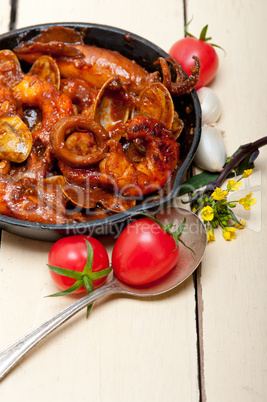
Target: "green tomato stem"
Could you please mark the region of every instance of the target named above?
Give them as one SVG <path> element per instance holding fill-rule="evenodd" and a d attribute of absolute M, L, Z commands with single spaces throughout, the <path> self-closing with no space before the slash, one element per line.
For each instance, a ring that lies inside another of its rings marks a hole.
<path fill-rule="evenodd" d="M 92 280 L 86 275 L 84 275 L 83 278 L 83 283 L 85 288 L 87 292 L 88 293 L 89 293 L 94 289 Z"/>
<path fill-rule="evenodd" d="M 50 270 L 60 275 L 71 278 L 76 279 L 76 282 L 72 286 L 65 290 L 48 296 L 49 297 L 60 296 L 64 296 L 72 293 L 84 286 L 88 294 L 94 289 L 93 284 L 93 280 L 99 279 L 104 277 L 108 275 L 111 271 L 112 267 L 107 268 L 96 272 L 92 272 L 93 258 L 93 249 L 89 241 L 85 239 L 87 250 L 87 259 L 82 272 L 77 271 L 63 268 L 47 264 Z"/>
<path fill-rule="evenodd" d="M 175 249 L 177 249 L 178 245 L 178 241 L 180 241 L 185 247 L 189 249 L 195 254 L 193 250 L 189 247 L 180 239 L 180 235 L 181 235 L 186 223 L 186 221 L 185 217 L 182 223 L 175 232 L 171 232 L 169 229 L 175 225 L 177 223 L 173 222 L 170 223 L 164 227 L 163 225 L 156 216 L 151 215 L 147 213 L 142 212 L 138 212 L 133 214 L 132 213 L 131 217 L 134 215 L 141 215 L 145 216 L 149 218 L 159 225 L 163 230 L 164 231 L 172 237 L 174 238 L 176 247 Z"/>
<path fill-rule="evenodd" d="M 50 297 L 65 296 L 75 292 L 76 290 L 80 289 L 83 285 L 83 281 L 81 280 L 77 280 L 72 286 L 67 289 L 63 291 L 46 296 L 46 297 Z"/>
<path fill-rule="evenodd" d="M 72 278 L 78 280 L 82 279 L 83 273 L 81 272 L 76 271 L 59 267 L 47 264 L 50 270 L 60 275 Z"/>
<path fill-rule="evenodd" d="M 191 19 L 185 26 L 184 30 L 185 36 L 188 36 L 199 40 L 204 42 L 208 42 L 213 38 L 211 37 L 207 37 L 206 34 L 207 36 L 208 25 L 205 25 L 202 29 L 199 38 L 197 38 L 193 35 L 187 31 L 187 29 L 190 23 L 192 22 L 193 18 L 191 18 Z M 209 43 L 212 47 L 216 47 L 220 49 L 226 54 L 225 50 L 220 46 L 213 43 Z"/>

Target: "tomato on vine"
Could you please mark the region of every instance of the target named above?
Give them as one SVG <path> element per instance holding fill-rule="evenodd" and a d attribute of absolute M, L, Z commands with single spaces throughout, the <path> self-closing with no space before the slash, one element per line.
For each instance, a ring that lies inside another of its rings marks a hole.
<path fill-rule="evenodd" d="M 57 285 L 62 291 L 49 296 L 61 296 L 73 293 L 88 293 L 102 285 L 111 271 L 108 254 L 104 246 L 96 239 L 89 236 L 77 235 L 73 235 L 59 240 L 53 245 L 49 253 L 48 260 L 48 266 L 52 278 Z M 90 305 L 88 309 L 88 315 L 91 307 Z"/>
<path fill-rule="evenodd" d="M 195 88 L 196 90 L 210 83 L 215 76 L 217 72 L 219 65 L 219 59 L 215 49 L 213 48 L 216 47 L 222 49 L 220 46 L 210 43 L 211 37 L 206 37 L 208 25 L 203 28 L 200 34 L 199 38 L 197 38 L 188 32 L 187 28 L 191 21 L 189 21 L 185 28 L 186 37 L 183 38 L 175 42 L 170 49 L 169 53 L 171 57 L 178 61 L 180 63 L 187 75 L 191 75 L 191 69 L 194 65 L 194 60 L 191 56 L 196 56 L 199 58 L 201 67 L 200 68 L 200 73 L 199 80 Z"/>
<path fill-rule="evenodd" d="M 136 286 L 148 284 L 160 278 L 174 268 L 179 258 L 180 251 L 178 241 L 182 241 L 179 237 L 183 230 L 185 223 L 185 219 L 175 232 L 171 232 L 170 230 L 174 224 L 172 222 L 165 227 L 156 217 L 143 213 L 146 217 L 131 222 L 122 232 L 118 238 L 113 249 L 112 256 L 112 265 L 115 276 L 120 280 L 128 284 Z"/>

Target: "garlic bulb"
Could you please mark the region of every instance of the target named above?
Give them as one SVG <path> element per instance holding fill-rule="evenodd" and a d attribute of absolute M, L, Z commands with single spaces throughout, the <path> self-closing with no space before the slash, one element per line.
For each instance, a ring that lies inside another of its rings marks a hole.
<path fill-rule="evenodd" d="M 221 104 L 219 99 L 216 93 L 210 88 L 206 87 L 202 87 L 197 91 L 197 95 L 198 95 L 201 107 L 202 113 L 202 125 L 207 124 L 212 124 L 217 122 L 221 114 Z"/>
<path fill-rule="evenodd" d="M 195 164 L 202 169 L 212 172 L 221 172 L 226 161 L 227 157 L 226 151 L 222 135 L 222 131 L 215 125 L 204 125 L 202 128 L 201 138 L 194 160 Z"/>

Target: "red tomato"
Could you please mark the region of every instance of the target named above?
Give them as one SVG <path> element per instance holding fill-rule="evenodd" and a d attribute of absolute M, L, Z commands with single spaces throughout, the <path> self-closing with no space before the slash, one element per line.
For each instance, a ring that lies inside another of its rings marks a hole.
<path fill-rule="evenodd" d="M 106 250 L 100 242 L 94 238 L 82 235 L 75 235 L 60 239 L 53 245 L 49 253 L 48 262 L 51 265 L 63 268 L 82 272 L 87 260 L 87 248 L 85 239 L 91 244 L 93 251 L 93 255 L 92 272 L 100 271 L 109 267 L 109 258 Z M 76 280 L 59 274 L 54 272 L 50 269 L 49 271 L 53 279 L 60 289 L 65 290 L 74 284 Z M 107 276 L 93 281 L 93 285 L 94 289 L 102 285 Z M 85 287 L 84 286 L 72 293 L 79 293 L 86 292 Z"/>
<path fill-rule="evenodd" d="M 199 80 L 195 88 L 196 90 L 202 87 L 208 85 L 215 76 L 218 69 L 219 63 L 218 56 L 213 46 L 209 43 L 203 40 L 198 39 L 193 37 L 186 37 L 181 39 L 174 43 L 169 52 L 170 56 L 179 62 L 187 74 L 187 76 L 191 74 L 190 68 L 194 66 L 194 59 L 192 58 L 193 54 L 199 58 L 201 67 Z"/>
<path fill-rule="evenodd" d="M 132 285 L 144 285 L 156 280 L 163 276 L 175 266 L 179 257 L 179 248 L 172 236 L 164 231 L 156 222 L 149 218 L 142 218 L 131 223 L 123 230 L 115 244 L 112 255 L 112 264 L 114 273 L 118 279 Z"/>

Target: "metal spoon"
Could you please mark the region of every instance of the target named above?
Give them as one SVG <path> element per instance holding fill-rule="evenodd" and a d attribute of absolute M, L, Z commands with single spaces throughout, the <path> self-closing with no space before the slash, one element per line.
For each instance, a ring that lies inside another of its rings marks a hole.
<path fill-rule="evenodd" d="M 120 281 L 115 277 L 111 278 L 108 283 L 88 294 L 71 305 L 34 330 L 29 333 L 7 348 L 0 353 L 0 381 L 19 360 L 34 346 L 47 335 L 66 321 L 82 309 L 90 304 L 97 299 L 108 294 L 118 293 L 133 296 L 144 297 L 160 295 L 173 289 L 183 282 L 193 273 L 200 263 L 203 257 L 205 251 L 207 240 L 205 227 L 199 218 L 191 212 L 180 208 L 170 208 L 159 213 L 157 216 L 161 221 L 165 225 L 173 221 L 177 222 L 177 227 L 181 224 L 184 218 L 186 218 L 186 224 L 181 237 L 187 246 L 194 250 L 194 253 L 180 243 L 180 255 L 177 265 L 167 274 L 162 278 L 154 282 L 149 285 L 136 287 L 130 286 Z"/>

